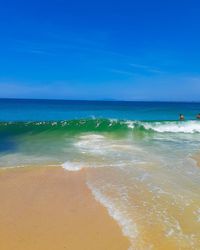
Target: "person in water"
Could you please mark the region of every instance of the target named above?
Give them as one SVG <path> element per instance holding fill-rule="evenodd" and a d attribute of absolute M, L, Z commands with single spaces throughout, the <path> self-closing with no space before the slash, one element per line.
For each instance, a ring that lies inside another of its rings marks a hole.
<path fill-rule="evenodd" d="M 180 114 L 179 119 L 181 121 L 185 120 L 185 118 L 183 114 Z"/>
<path fill-rule="evenodd" d="M 200 120 L 200 112 L 196 117 L 196 118 Z"/>

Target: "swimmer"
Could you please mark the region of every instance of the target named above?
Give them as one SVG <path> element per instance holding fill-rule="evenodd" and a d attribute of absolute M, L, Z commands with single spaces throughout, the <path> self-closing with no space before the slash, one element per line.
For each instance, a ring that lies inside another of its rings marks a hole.
<path fill-rule="evenodd" d="M 182 114 L 179 115 L 179 120 L 182 121 L 186 120 L 185 119 L 184 115 Z"/>
<path fill-rule="evenodd" d="M 196 119 L 200 120 L 200 112 L 196 117 Z"/>

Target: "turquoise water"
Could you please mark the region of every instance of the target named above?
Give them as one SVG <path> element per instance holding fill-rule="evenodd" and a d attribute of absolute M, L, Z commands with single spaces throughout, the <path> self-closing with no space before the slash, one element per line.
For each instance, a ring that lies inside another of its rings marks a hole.
<path fill-rule="evenodd" d="M 84 168 L 87 170 L 87 184 L 96 199 L 106 207 L 109 213 L 120 225 L 123 233 L 130 239 L 131 249 L 200 249 L 200 168 L 192 157 L 199 155 L 200 145 L 200 121 L 195 120 L 196 114 L 200 112 L 200 104 L 193 103 L 104 102 L 21 100 L 0 100 L 0 167 L 16 167 L 46 165 L 54 165 L 62 167 L 69 171 L 78 171 Z M 178 121 L 179 113 L 183 113 L 187 119 L 182 122 Z"/>
<path fill-rule="evenodd" d="M 200 112 L 200 103 L 184 103 L 150 102 L 124 102 L 102 101 L 64 101 L 42 100 L 18 100 L 12 99 L 8 100 L 4 99 L 0 99 L 0 121 L 50 121 L 67 120 L 85 118 L 109 118 L 131 120 L 177 120 L 180 113 L 185 114 L 187 120 L 195 119 L 196 114 Z"/>

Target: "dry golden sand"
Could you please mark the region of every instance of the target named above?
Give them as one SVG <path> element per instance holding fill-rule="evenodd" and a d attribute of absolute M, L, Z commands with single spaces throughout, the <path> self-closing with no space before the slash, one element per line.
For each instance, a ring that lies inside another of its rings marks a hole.
<path fill-rule="evenodd" d="M 116 222 L 109 216 L 105 208 L 100 205 L 93 197 L 90 192 L 85 183 L 84 172 L 68 172 L 60 168 L 34 167 L 36 168 L 20 168 L 0 171 L 0 250 L 59 250 L 63 249 L 74 250 L 121 250 L 129 248 L 129 242 L 127 238 L 123 237 L 120 229 Z"/>

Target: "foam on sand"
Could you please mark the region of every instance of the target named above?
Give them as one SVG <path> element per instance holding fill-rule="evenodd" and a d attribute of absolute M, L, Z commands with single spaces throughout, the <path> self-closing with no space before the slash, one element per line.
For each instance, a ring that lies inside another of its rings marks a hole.
<path fill-rule="evenodd" d="M 68 161 L 66 162 L 61 165 L 65 170 L 72 171 L 79 171 L 84 168 L 83 163 L 82 164 L 78 162 L 72 162 Z"/>
<path fill-rule="evenodd" d="M 132 245 L 134 245 L 134 240 L 138 235 L 138 231 L 137 226 L 134 222 L 132 218 L 128 217 L 127 214 L 122 211 L 115 206 L 111 199 L 110 199 L 104 195 L 103 195 L 101 191 L 94 187 L 91 183 L 87 182 L 87 184 L 95 198 L 98 201 L 105 207 L 107 208 L 109 215 L 115 219 L 117 221 L 121 228 L 124 235 L 128 237 Z M 133 249 L 131 245 L 128 250 L 132 250 Z"/>

